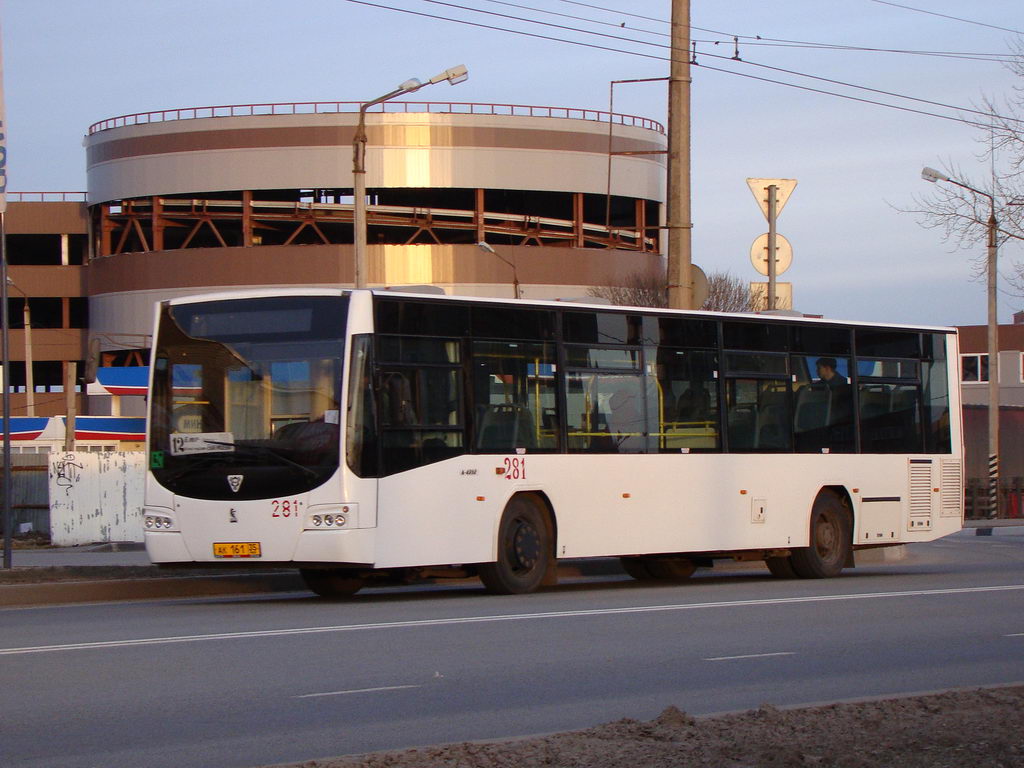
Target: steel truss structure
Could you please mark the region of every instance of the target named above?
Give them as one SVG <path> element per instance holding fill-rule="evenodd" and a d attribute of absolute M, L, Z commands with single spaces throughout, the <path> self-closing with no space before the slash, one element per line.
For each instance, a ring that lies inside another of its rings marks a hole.
<path fill-rule="evenodd" d="M 265 245 L 346 244 L 353 243 L 353 207 L 350 190 L 306 190 L 289 193 L 294 199 L 257 199 L 255 192 L 247 190 L 218 197 L 190 198 L 157 196 L 109 202 L 93 207 L 96 256 L 205 247 L 248 247 Z M 587 222 L 584 213 L 584 193 L 571 193 L 572 219 L 485 210 L 485 189 L 476 189 L 474 209 L 408 205 L 368 205 L 370 244 L 471 244 L 494 238 L 511 245 L 533 245 L 614 249 L 643 252 L 659 252 L 659 228 L 652 214 L 657 214 L 658 203 L 646 200 L 618 198 L 617 220 L 627 219 L 625 225 Z"/>

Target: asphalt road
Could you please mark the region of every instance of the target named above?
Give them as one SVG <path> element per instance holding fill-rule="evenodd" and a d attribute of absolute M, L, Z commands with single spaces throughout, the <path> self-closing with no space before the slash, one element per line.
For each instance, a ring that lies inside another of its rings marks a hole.
<path fill-rule="evenodd" d="M 625 717 L 649 720 L 671 703 L 693 714 L 757 707 L 763 703 L 785 705 L 1024 681 L 1024 529 L 1006 529 L 989 538 L 968 531 L 928 545 L 915 545 L 904 561 L 862 566 L 833 581 L 777 581 L 761 568 L 700 573 L 687 584 L 653 587 L 612 576 L 583 578 L 525 597 L 491 597 L 472 585 L 366 591 L 350 602 L 325 602 L 301 593 L 264 597 L 136 602 L 0 610 L 0 766 L 29 766 L 175 766 L 252 766 L 391 748 L 577 729 Z"/>

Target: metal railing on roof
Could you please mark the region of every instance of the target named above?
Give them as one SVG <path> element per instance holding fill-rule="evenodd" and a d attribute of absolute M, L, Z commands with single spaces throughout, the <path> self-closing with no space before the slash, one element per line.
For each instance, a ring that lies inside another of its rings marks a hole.
<path fill-rule="evenodd" d="M 85 202 L 87 193 L 83 191 L 75 191 L 53 192 L 45 191 L 47 192 L 6 192 L 8 202 Z"/>
<path fill-rule="evenodd" d="M 577 108 L 510 104 L 492 104 L 461 102 L 390 101 L 370 108 L 368 112 L 407 113 L 428 113 L 519 116 L 587 120 L 648 129 L 664 134 L 665 127 L 655 120 L 633 115 L 597 110 Z M 136 113 L 109 118 L 91 125 L 88 130 L 89 135 L 119 127 L 183 120 L 223 117 L 306 114 L 356 113 L 363 102 L 318 101 L 306 102 L 272 103 L 194 107 Z"/>

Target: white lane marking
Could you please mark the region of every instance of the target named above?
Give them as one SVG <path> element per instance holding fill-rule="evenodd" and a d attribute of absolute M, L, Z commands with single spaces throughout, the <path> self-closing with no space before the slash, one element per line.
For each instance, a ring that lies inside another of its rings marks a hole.
<path fill-rule="evenodd" d="M 421 685 L 399 685 L 395 686 L 388 686 L 327 692 L 296 695 L 291 698 L 299 699 L 333 696 L 389 691 L 418 688 L 424 687 Z"/>
<path fill-rule="evenodd" d="M 1012 633 L 1014 634 L 1009 634 L 1005 636 L 1007 637 L 1024 637 L 1024 633 Z"/>
<path fill-rule="evenodd" d="M 730 656 L 703 658 L 702 661 L 713 662 L 739 660 L 796 655 L 795 652 L 774 652 L 772 653 L 751 654 Z"/>
<path fill-rule="evenodd" d="M 877 599 L 938 596 L 993 592 L 1024 591 L 1024 584 L 998 586 L 955 588 L 896 592 L 864 593 L 665 605 L 658 605 L 567 611 L 491 615 L 345 625 L 303 627 L 284 629 L 195 635 L 158 637 L 26 647 L 0 648 L 0 656 L 153 645 L 250 638 L 260 638 L 323 633 L 432 627 L 543 619 L 556 619 L 646 613 L 655 613 L 718 608 L 755 607 L 825 602 Z"/>

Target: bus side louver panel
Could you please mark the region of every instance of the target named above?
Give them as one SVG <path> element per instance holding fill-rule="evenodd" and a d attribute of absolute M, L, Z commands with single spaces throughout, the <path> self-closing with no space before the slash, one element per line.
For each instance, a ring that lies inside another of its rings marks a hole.
<path fill-rule="evenodd" d="M 908 530 L 916 530 L 929 529 L 931 525 L 933 503 L 932 460 L 928 459 L 911 459 L 909 465 L 909 513 Z"/>
<path fill-rule="evenodd" d="M 940 516 L 945 517 L 961 517 L 963 513 L 963 490 L 962 465 L 959 460 L 942 460 L 941 466 Z"/>

